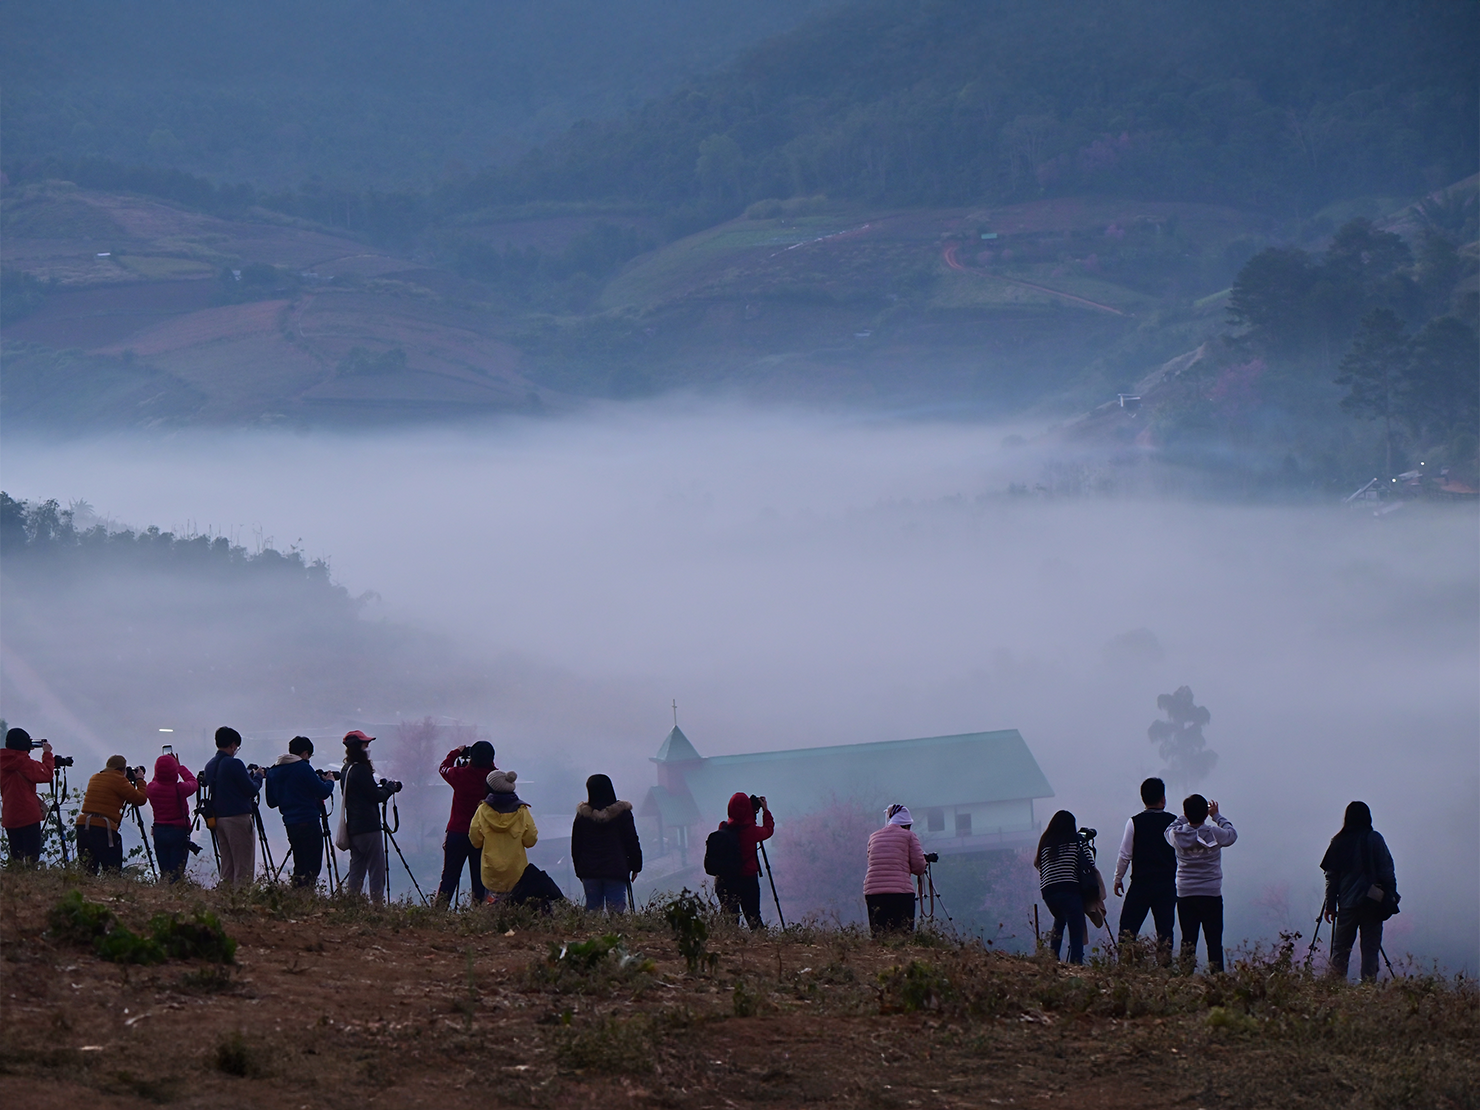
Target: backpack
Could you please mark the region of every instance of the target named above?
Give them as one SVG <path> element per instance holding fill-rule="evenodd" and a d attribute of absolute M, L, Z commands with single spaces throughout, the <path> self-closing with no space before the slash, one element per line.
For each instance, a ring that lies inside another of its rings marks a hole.
<path fill-rule="evenodd" d="M 1363 876 L 1370 886 L 1364 899 L 1377 903 L 1376 914 L 1380 920 L 1385 921 L 1400 912 L 1399 903 L 1401 897 L 1395 889 L 1384 889 L 1376 884 L 1375 867 L 1372 856 L 1371 838 L 1373 834 L 1369 832 L 1363 839 L 1360 849 L 1360 860 L 1363 866 Z M 1372 891 L 1378 891 L 1378 896 L 1373 895 Z"/>
<path fill-rule="evenodd" d="M 564 893 L 548 874 L 533 864 L 528 864 L 515 885 L 500 901 L 512 905 L 530 904 L 545 912 L 549 912 L 553 902 L 564 900 Z"/>
<path fill-rule="evenodd" d="M 727 823 L 708 835 L 705 845 L 704 868 L 706 874 L 723 879 L 734 879 L 740 876 L 743 865 L 740 840 L 737 832 L 733 829 Z"/>

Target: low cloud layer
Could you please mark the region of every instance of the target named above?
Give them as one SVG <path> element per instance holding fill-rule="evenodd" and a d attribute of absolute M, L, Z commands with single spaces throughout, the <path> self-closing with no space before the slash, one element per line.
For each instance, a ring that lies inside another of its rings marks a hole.
<path fill-rule="evenodd" d="M 1412 505 L 1381 519 L 1336 506 L 1233 505 L 1203 501 L 1008 497 L 1009 483 L 1036 481 L 1044 462 L 1029 449 L 1000 447 L 1008 430 L 967 424 L 865 423 L 784 412 L 662 405 L 554 421 L 346 436 L 238 432 L 53 444 L 6 439 L 3 485 L 15 497 L 86 498 L 100 513 L 131 525 L 210 530 L 330 557 L 335 577 L 353 593 L 376 592 L 364 615 L 443 636 L 468 674 L 451 687 L 412 673 L 383 711 L 410 718 L 434 712 L 477 722 L 497 743 L 502 761 L 544 779 L 552 809 L 593 769 L 611 772 L 623 797 L 641 798 L 675 698 L 684 729 L 703 755 L 1018 727 L 1056 790 L 1037 816 L 1064 805 L 1112 846 L 1143 778 L 1161 766 L 1146 733 L 1159 695 L 1188 684 L 1213 716 L 1204 734 L 1220 760 L 1199 790 L 1220 800 L 1242 835 L 1225 859 L 1231 937 L 1309 927 L 1319 902 L 1317 861 L 1348 800 L 1366 799 L 1396 856 L 1404 904 L 1388 947 L 1475 971 L 1480 753 L 1477 530 L 1474 507 Z M 58 731 L 91 729 L 99 754 L 114 746 L 108 720 L 67 721 L 68 691 L 27 670 L 32 651 L 6 624 L 5 712 Z M 229 706 L 239 729 L 280 726 L 281 707 L 247 689 Z M 182 736 L 220 723 L 206 706 L 192 706 Z M 78 636 L 124 636 L 107 627 L 75 630 Z"/>

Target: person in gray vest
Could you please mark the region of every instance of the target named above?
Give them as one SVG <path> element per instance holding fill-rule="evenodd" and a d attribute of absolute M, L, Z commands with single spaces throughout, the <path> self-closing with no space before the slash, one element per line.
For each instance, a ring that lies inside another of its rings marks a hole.
<path fill-rule="evenodd" d="M 1153 777 L 1142 781 L 1140 792 L 1145 808 L 1127 821 L 1119 851 L 1114 880 L 1114 894 L 1126 897 L 1118 929 L 1122 948 L 1138 936 L 1149 911 L 1153 917 L 1157 938 L 1157 958 L 1164 967 L 1170 964 L 1173 948 L 1173 931 L 1176 909 L 1176 852 L 1166 840 L 1165 832 L 1175 819 L 1166 809 L 1166 793 L 1163 779 Z M 1132 880 L 1128 894 L 1122 884 L 1129 868 Z"/>

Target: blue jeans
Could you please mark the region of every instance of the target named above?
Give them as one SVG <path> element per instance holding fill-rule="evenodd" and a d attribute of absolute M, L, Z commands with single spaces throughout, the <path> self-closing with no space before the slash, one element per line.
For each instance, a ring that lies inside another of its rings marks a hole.
<path fill-rule="evenodd" d="M 1053 925 L 1049 939 L 1056 958 L 1059 958 L 1066 924 L 1069 932 L 1069 946 L 1068 963 L 1083 965 L 1086 939 L 1086 923 L 1082 893 L 1076 883 L 1055 883 L 1041 890 L 1043 899 L 1053 916 Z"/>
<path fill-rule="evenodd" d="M 155 824 L 153 828 L 153 836 L 160 877 L 172 883 L 178 881 L 182 876 L 189 857 L 187 847 L 191 831 L 188 827 L 184 827 Z"/>
<path fill-rule="evenodd" d="M 627 884 L 625 880 L 602 879 L 582 879 L 586 902 L 585 908 L 589 911 L 600 911 L 604 906 L 609 912 L 622 913 L 627 909 Z"/>

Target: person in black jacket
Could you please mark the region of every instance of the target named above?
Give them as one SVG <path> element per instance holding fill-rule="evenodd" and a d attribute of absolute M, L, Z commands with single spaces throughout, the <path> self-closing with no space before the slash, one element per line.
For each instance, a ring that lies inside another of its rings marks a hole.
<path fill-rule="evenodd" d="M 402 787 L 398 782 L 377 783 L 368 748 L 375 738 L 355 729 L 343 738 L 347 758 L 342 773 L 342 783 L 346 830 L 350 840 L 350 863 L 344 879 L 346 890 L 361 895 L 368 872 L 371 902 L 382 903 L 385 895 L 386 859 L 382 831 L 381 804 Z"/>
<path fill-rule="evenodd" d="M 620 913 L 626 908 L 629 884 L 642 869 L 642 855 L 631 802 L 617 800 L 611 779 L 603 774 L 596 774 L 587 779 L 588 801 L 579 805 L 572 827 L 571 856 L 576 875 L 583 883 L 588 911 L 599 911 L 604 904 L 608 911 Z"/>
<path fill-rule="evenodd" d="M 1334 977 L 1346 979 L 1351 951 L 1360 930 L 1361 963 L 1360 976 L 1363 981 L 1376 981 L 1384 920 L 1397 910 L 1395 866 L 1383 836 L 1373 829 L 1371 810 L 1365 802 L 1353 801 L 1346 808 L 1343 827 L 1332 839 L 1320 864 L 1326 879 L 1324 918 L 1333 923 L 1329 972 Z"/>
<path fill-rule="evenodd" d="M 1137 938 L 1148 913 L 1153 916 L 1157 938 L 1157 958 L 1164 967 L 1170 965 L 1173 946 L 1173 928 L 1177 905 L 1176 883 L 1176 852 L 1165 839 L 1165 831 L 1174 821 L 1174 815 L 1167 812 L 1165 784 L 1161 778 L 1153 777 L 1142 781 L 1140 792 L 1145 808 L 1127 821 L 1118 855 L 1114 881 L 1114 894 L 1126 897 L 1119 925 L 1119 938 L 1123 948 Z M 1128 868 L 1132 876 L 1128 893 L 1122 885 Z"/>

